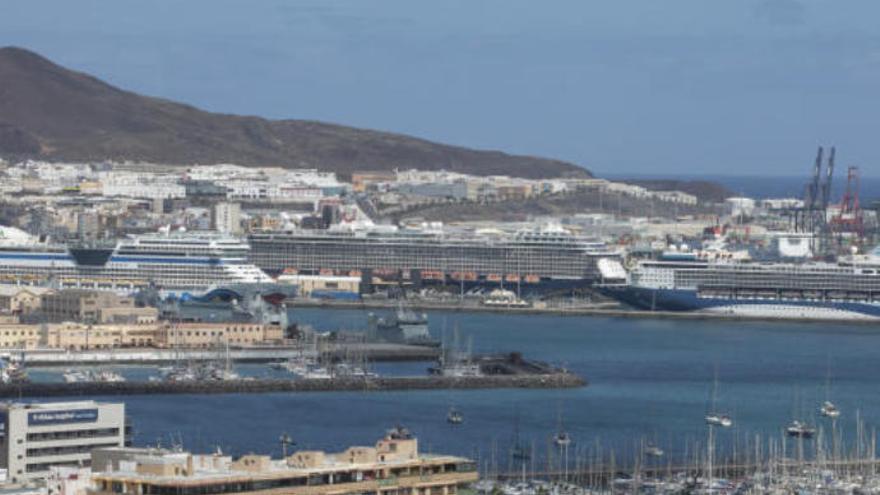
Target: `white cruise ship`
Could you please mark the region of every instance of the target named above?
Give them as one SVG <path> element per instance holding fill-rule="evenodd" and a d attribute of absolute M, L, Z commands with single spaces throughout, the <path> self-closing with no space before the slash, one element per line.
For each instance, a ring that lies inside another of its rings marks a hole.
<path fill-rule="evenodd" d="M 768 318 L 841 319 L 880 319 L 880 247 L 869 254 L 843 257 L 836 262 L 804 262 L 800 263 L 760 262 L 700 257 L 695 253 L 671 253 L 658 260 L 640 262 L 629 274 L 628 285 L 605 288 L 605 292 L 633 306 L 651 310 L 682 311 L 699 311 Z"/>
<path fill-rule="evenodd" d="M 214 286 L 236 283 L 260 283 L 271 282 L 271 278 L 247 260 L 250 247 L 245 241 L 211 232 L 145 234 L 126 238 L 111 246 L 68 247 L 35 239 L 16 229 L 0 226 L 0 283 L 26 285 L 38 285 L 52 283 L 65 288 L 90 288 L 123 292 L 131 292 L 152 286 L 164 292 L 203 292 Z"/>

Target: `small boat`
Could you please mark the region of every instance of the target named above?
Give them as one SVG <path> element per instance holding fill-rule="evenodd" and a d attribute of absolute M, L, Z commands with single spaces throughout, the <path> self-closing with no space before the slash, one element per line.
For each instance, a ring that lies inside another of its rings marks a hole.
<path fill-rule="evenodd" d="M 839 417 L 841 413 L 840 412 L 836 405 L 829 401 L 824 401 L 820 408 L 820 414 L 824 417 L 832 418 L 833 419 Z"/>
<path fill-rule="evenodd" d="M 513 291 L 502 289 L 495 289 L 488 294 L 481 303 L 485 306 L 494 307 L 518 307 L 523 308 L 531 306 L 529 302 L 519 298 Z"/>
<path fill-rule="evenodd" d="M 448 411 L 446 419 L 449 424 L 456 425 L 462 424 L 464 422 L 464 418 L 462 413 L 453 407 Z"/>
<path fill-rule="evenodd" d="M 644 454 L 649 457 L 661 457 L 666 453 L 662 449 L 655 445 L 650 445 L 650 444 L 645 447 Z"/>
<path fill-rule="evenodd" d="M 375 378 L 379 376 L 375 373 L 370 371 L 361 366 L 356 365 L 349 363 L 342 362 L 335 365 L 331 370 L 334 377 L 357 378 Z"/>
<path fill-rule="evenodd" d="M 98 371 L 91 372 L 91 381 L 99 382 L 104 383 L 121 383 L 126 381 L 124 377 L 120 374 L 116 372 L 109 370 L 102 370 Z"/>
<path fill-rule="evenodd" d="M 729 415 L 723 414 L 715 413 L 711 413 L 705 416 L 706 425 L 714 426 L 719 426 L 725 428 L 731 427 L 733 424 L 733 422 Z"/>
<path fill-rule="evenodd" d="M 566 448 L 570 445 L 572 441 L 570 436 L 564 428 L 562 408 L 562 402 L 560 401 L 558 408 L 557 431 L 553 438 L 553 441 L 556 446 L 562 448 Z"/>
<path fill-rule="evenodd" d="M 729 415 L 717 412 L 716 406 L 718 385 L 718 373 L 716 369 L 711 398 L 711 408 L 709 413 L 705 417 L 706 424 L 710 426 L 719 426 L 723 428 L 730 428 L 733 424 L 732 418 Z"/>
<path fill-rule="evenodd" d="M 199 381 L 199 376 L 196 369 L 191 366 L 178 366 L 163 374 L 163 381 L 176 383 L 185 382 L 194 382 Z"/>
<path fill-rule="evenodd" d="M 300 377 L 306 379 L 329 379 L 334 378 L 330 371 L 326 368 L 322 366 L 316 365 L 312 365 L 296 374 Z"/>
<path fill-rule="evenodd" d="M 12 383 L 16 384 L 29 382 L 29 378 L 27 372 L 22 364 L 20 364 L 8 361 L 0 360 L 0 382 L 7 384 Z"/>
<path fill-rule="evenodd" d="M 108 370 L 84 370 L 68 369 L 63 372 L 63 378 L 65 383 L 120 383 L 125 382 L 125 378 L 118 373 Z"/>
<path fill-rule="evenodd" d="M 566 431 L 561 431 L 554 435 L 553 442 L 558 447 L 566 447 L 570 445 L 572 441 L 571 437 Z"/>
<path fill-rule="evenodd" d="M 63 378 L 65 383 L 78 383 L 90 381 L 89 380 L 87 375 L 84 371 L 68 369 L 63 372 Z"/>
<path fill-rule="evenodd" d="M 802 422 L 797 420 L 793 420 L 791 424 L 786 428 L 786 434 L 791 437 L 804 438 L 812 438 L 815 433 L 815 429 L 806 424 Z"/>

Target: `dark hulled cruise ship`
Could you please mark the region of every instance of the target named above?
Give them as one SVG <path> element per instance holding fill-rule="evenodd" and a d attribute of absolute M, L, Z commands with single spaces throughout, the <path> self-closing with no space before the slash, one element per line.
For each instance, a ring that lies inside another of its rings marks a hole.
<path fill-rule="evenodd" d="M 634 306 L 651 310 L 688 311 L 703 311 L 735 315 L 771 318 L 846 319 L 880 319 L 880 248 L 869 254 L 843 257 L 835 263 L 823 262 L 772 262 L 740 261 L 691 253 L 678 253 L 655 260 L 641 262 L 629 272 L 628 285 L 604 288 L 606 293 Z"/>
<path fill-rule="evenodd" d="M 471 284 L 533 284 L 588 285 L 609 276 L 624 277 L 624 272 L 602 273 L 598 260 L 605 258 L 620 259 L 620 254 L 599 241 L 575 235 L 559 227 L 549 226 L 537 229 L 506 232 L 494 229 L 460 230 L 433 228 L 416 229 L 379 226 L 365 228 L 337 227 L 326 230 L 300 230 L 256 233 L 249 236 L 251 262 L 268 273 L 341 273 L 410 278 L 425 281 Z"/>

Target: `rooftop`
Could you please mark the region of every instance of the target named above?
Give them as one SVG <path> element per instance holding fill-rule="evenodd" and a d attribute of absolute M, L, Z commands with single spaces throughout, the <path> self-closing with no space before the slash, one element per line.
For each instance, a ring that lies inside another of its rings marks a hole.
<path fill-rule="evenodd" d="M 378 441 L 375 446 L 354 446 L 337 453 L 328 453 L 321 451 L 297 451 L 285 458 L 273 459 L 269 456 L 250 454 L 234 459 L 219 452 L 214 454 L 194 454 L 177 450 L 119 447 L 99 449 L 93 458 L 95 460 L 114 457 L 123 461 L 118 462 L 118 468 L 110 472 L 98 473 L 98 477 L 162 484 L 197 484 L 207 481 L 235 481 L 240 480 L 298 478 L 340 472 L 362 472 L 364 477 L 374 476 L 373 472 L 382 468 L 399 468 L 407 470 L 411 467 L 473 464 L 470 460 L 455 456 L 418 454 L 417 439 L 408 435 L 397 435 L 395 429 Z"/>
<path fill-rule="evenodd" d="M 52 410 L 90 408 L 94 408 L 102 405 L 106 405 L 111 403 L 98 402 L 93 400 L 85 400 L 81 401 L 53 402 L 36 402 L 32 403 L 18 402 L 12 402 L 0 403 L 0 409 L 5 410 L 15 410 L 19 409 L 32 410 Z"/>
<path fill-rule="evenodd" d="M 23 286 L 4 284 L 0 284 L 0 296 L 7 296 L 9 297 L 14 296 L 22 292 L 28 292 L 35 295 L 40 295 L 54 291 L 55 290 L 47 287 L 29 286 Z"/>

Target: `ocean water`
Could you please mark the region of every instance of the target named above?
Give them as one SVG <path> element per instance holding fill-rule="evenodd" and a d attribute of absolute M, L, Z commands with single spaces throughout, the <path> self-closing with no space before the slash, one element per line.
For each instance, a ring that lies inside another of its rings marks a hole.
<path fill-rule="evenodd" d="M 621 464 L 634 456 L 640 442 L 654 442 L 666 450 L 669 460 L 690 456 L 707 437 L 703 417 L 709 408 L 717 373 L 716 408 L 732 414 L 736 426 L 718 433 L 720 457 L 756 438 L 781 440 L 783 429 L 795 415 L 827 430 L 829 423 L 818 416 L 818 405 L 829 395 L 843 411 L 836 427 L 851 445 L 858 415 L 868 431 L 880 422 L 880 394 L 876 393 L 880 366 L 880 332 L 876 326 L 821 323 L 699 321 L 429 312 L 431 332 L 449 338 L 457 327 L 464 341 L 472 341 L 475 352 L 523 352 L 526 356 L 566 366 L 590 380 L 589 387 L 565 390 L 513 390 L 310 393 L 285 393 L 261 395 L 139 396 L 123 397 L 134 425 L 137 444 L 167 444 L 180 439 L 192 450 L 212 450 L 218 447 L 228 453 L 265 452 L 280 453 L 279 435 L 286 432 L 296 440 L 300 448 L 340 449 L 352 444 L 372 444 L 389 426 L 404 424 L 418 435 L 423 450 L 471 455 L 486 463 L 494 450 L 498 468 L 505 468 L 505 454 L 516 441 L 534 446 L 537 459 L 549 456 L 550 440 L 560 421 L 573 437 L 575 453 L 600 448 L 606 455 L 613 451 Z M 323 330 L 363 328 L 367 315 L 362 310 L 295 310 L 297 319 Z M 381 364 L 378 371 L 405 374 L 423 373 L 428 363 Z M 445 422 L 445 413 L 453 405 L 465 414 L 465 424 L 452 427 Z M 266 372 L 250 364 L 250 373 Z"/>

